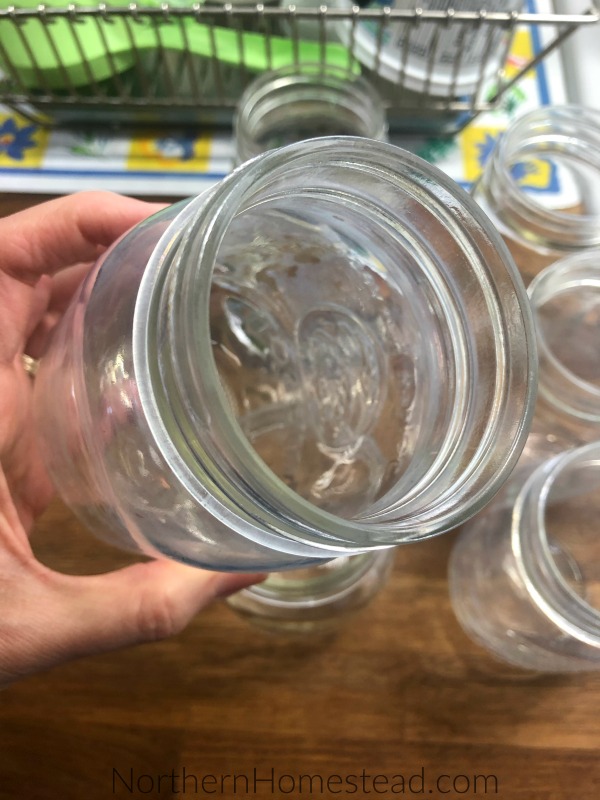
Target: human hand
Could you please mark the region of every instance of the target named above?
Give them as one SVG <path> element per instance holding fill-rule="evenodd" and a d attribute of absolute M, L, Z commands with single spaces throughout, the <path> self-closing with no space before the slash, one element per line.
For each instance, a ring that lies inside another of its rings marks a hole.
<path fill-rule="evenodd" d="M 198 610 L 217 597 L 224 596 L 255 582 L 260 576 L 213 573 L 166 561 L 145 562 L 103 575 L 84 577 L 62 575 L 40 564 L 32 552 L 27 536 L 36 517 L 46 508 L 54 492 L 41 460 L 32 418 L 32 381 L 23 366 L 23 353 L 38 359 L 44 352 L 50 334 L 91 264 L 119 236 L 160 207 L 109 193 L 89 192 L 62 198 L 0 220 L 0 475 L 0 685 L 73 658 L 166 637 L 181 630 Z"/>

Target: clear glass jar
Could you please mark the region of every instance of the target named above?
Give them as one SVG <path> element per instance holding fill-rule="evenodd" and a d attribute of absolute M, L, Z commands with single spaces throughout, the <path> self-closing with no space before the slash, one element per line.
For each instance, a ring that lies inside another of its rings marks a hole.
<path fill-rule="evenodd" d="M 333 135 L 361 136 L 383 141 L 387 139 L 387 124 L 385 108 L 375 89 L 363 78 L 349 70 L 327 65 L 301 64 L 265 73 L 254 80 L 246 89 L 239 101 L 234 121 L 234 133 L 237 163 L 241 163 L 265 151 L 311 138 Z"/>
<path fill-rule="evenodd" d="M 546 266 L 567 255 L 600 245 L 600 111 L 575 106 L 549 106 L 534 110 L 517 119 L 503 134 L 486 162 L 482 175 L 472 194 L 504 237 L 527 283 Z"/>
<path fill-rule="evenodd" d="M 48 469 L 64 499 L 93 529 L 111 532 L 115 542 L 198 566 L 229 570 L 280 569 L 417 540 L 455 527 L 486 504 L 512 470 L 528 433 L 536 381 L 534 334 L 529 303 L 514 264 L 492 225 L 467 194 L 436 168 L 399 148 L 365 139 L 335 138 L 304 142 L 256 157 L 200 198 L 165 209 L 130 232 L 104 254 L 88 276 L 61 323 L 36 378 L 35 410 Z"/>
<path fill-rule="evenodd" d="M 560 455 L 541 464 L 520 487 L 513 507 L 496 501 L 464 529 L 452 553 L 449 568 L 450 595 L 455 614 L 466 633 L 502 660 L 521 667 L 547 672 L 567 672 L 600 669 L 600 547 L 597 528 L 600 517 L 600 443 L 596 442 Z"/>
<path fill-rule="evenodd" d="M 560 260 L 539 273 L 528 288 L 537 338 L 539 363 L 537 403 L 531 430 L 518 467 L 521 472 L 536 463 L 562 451 L 600 439 L 600 362 L 598 344 L 600 340 L 600 250 L 589 250 Z"/>
<path fill-rule="evenodd" d="M 385 550 L 334 559 L 325 564 L 270 574 L 264 582 L 240 591 L 228 598 L 227 603 L 240 615 L 257 626 L 276 634 L 307 635 L 333 634 L 342 624 L 349 622 L 354 614 L 365 607 L 383 587 L 392 569 L 394 550 Z"/>

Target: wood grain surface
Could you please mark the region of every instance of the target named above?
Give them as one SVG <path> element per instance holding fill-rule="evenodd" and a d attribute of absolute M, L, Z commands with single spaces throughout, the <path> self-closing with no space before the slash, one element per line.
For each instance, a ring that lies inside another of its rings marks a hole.
<path fill-rule="evenodd" d="M 105 800 L 109 798 L 257 798 L 430 797 L 436 800 L 491 797 L 507 800 L 596 800 L 600 795 L 600 674 L 544 676 L 502 666 L 465 636 L 454 619 L 448 599 L 446 568 L 455 533 L 398 549 L 392 578 L 373 602 L 333 638 L 324 640 L 282 638 L 260 631 L 238 618 L 223 602 L 200 614 L 183 634 L 171 640 L 76 662 L 28 679 L 0 693 L 0 799 Z M 38 522 L 31 541 L 40 560 L 58 569 L 79 574 L 107 571 L 130 559 L 94 540 L 58 500 Z M 1 200 L 0 213 L 33 203 L 35 197 Z"/>

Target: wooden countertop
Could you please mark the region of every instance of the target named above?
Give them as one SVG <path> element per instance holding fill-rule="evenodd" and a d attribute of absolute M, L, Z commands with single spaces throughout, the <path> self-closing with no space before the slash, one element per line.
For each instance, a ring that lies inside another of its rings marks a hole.
<path fill-rule="evenodd" d="M 541 676 L 505 667 L 468 640 L 453 617 L 447 594 L 446 565 L 455 534 L 398 549 L 392 578 L 377 598 L 331 641 L 281 639 L 249 626 L 221 602 L 199 615 L 184 633 L 172 640 L 79 661 L 26 680 L 0 693 L 0 798 L 38 800 L 102 800 L 137 797 L 252 798 L 431 797 L 437 800 L 490 796 L 508 800 L 596 800 L 600 795 L 600 674 Z M 93 539 L 57 500 L 37 524 L 31 541 L 41 560 L 56 568 L 75 573 L 101 572 L 126 563 L 127 558 Z M 0 213 L 34 202 L 27 197 L 0 201 Z"/>

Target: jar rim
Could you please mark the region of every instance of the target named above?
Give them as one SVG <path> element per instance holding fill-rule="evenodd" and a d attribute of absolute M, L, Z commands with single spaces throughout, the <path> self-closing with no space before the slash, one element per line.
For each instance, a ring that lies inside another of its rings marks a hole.
<path fill-rule="evenodd" d="M 565 632 L 596 647 L 600 647 L 600 609 L 590 605 L 573 589 L 558 568 L 551 549 L 546 523 L 546 514 L 549 501 L 558 480 L 569 469 L 591 465 L 600 470 L 600 441 L 562 453 L 543 463 L 531 474 L 516 498 L 512 518 L 511 535 L 512 547 L 517 567 L 529 592 L 544 615 Z"/>
<path fill-rule="evenodd" d="M 234 136 L 239 164 L 259 154 L 266 149 L 256 139 L 269 129 L 269 122 L 275 113 L 278 121 L 285 114 L 287 121 L 292 116 L 298 100 L 297 91 L 301 90 L 301 111 L 306 114 L 308 102 L 319 104 L 327 101 L 327 107 L 334 104 L 352 113 L 356 125 L 354 133 L 371 139 L 386 140 L 388 129 L 385 107 L 379 93 L 370 82 L 354 70 L 350 62 L 347 67 L 319 63 L 303 62 L 296 65 L 288 65 L 261 74 L 246 87 L 238 103 L 233 123 Z M 327 108 L 329 119 L 332 108 Z M 354 105 L 359 105 L 355 113 Z M 303 131 L 303 139 L 308 138 Z"/>
<path fill-rule="evenodd" d="M 548 208 L 522 189 L 512 170 L 515 159 L 521 153 L 527 155 L 527 151 L 539 141 L 544 151 L 572 158 L 581 162 L 589 170 L 592 166 L 600 176 L 600 110 L 567 104 L 536 109 L 517 118 L 501 136 L 475 190 L 481 189 L 490 205 L 489 214 L 494 219 L 497 215 L 501 228 L 508 226 L 507 235 L 542 253 L 551 254 L 600 245 L 600 210 L 596 214 L 572 213 Z"/>
<path fill-rule="evenodd" d="M 544 304 L 566 292 L 575 289 L 583 290 L 592 286 L 600 290 L 600 249 L 576 254 L 557 261 L 538 274 L 527 289 L 529 295 L 536 324 L 536 331 L 540 364 L 538 389 L 540 396 L 563 413 L 594 423 L 600 423 L 600 387 L 576 374 L 557 357 L 550 346 L 538 321 L 538 313 Z"/>
<path fill-rule="evenodd" d="M 470 214 L 471 227 L 460 242 L 473 262 L 477 279 L 490 281 L 490 301 L 502 319 L 506 309 L 496 296 L 499 288 L 486 271 L 495 267 L 498 273 L 492 277 L 510 288 L 512 313 L 519 317 L 519 325 L 509 324 L 498 330 L 498 357 L 507 374 L 497 377 L 494 425 L 489 419 L 486 433 L 460 483 L 460 489 L 475 488 L 467 507 L 453 507 L 448 496 L 437 497 L 434 507 L 391 524 L 374 522 L 365 516 L 347 520 L 320 509 L 293 491 L 266 467 L 247 440 L 229 409 L 211 349 L 209 313 L 180 315 L 194 320 L 194 337 L 203 365 L 202 383 L 193 384 L 199 398 L 210 398 L 213 411 L 209 424 L 198 427 L 197 435 L 203 437 L 205 465 L 218 485 L 217 497 L 232 517 L 237 511 L 238 487 L 228 480 L 214 455 L 216 437 L 230 462 L 239 465 L 243 456 L 245 502 L 250 499 L 250 509 L 243 520 L 247 530 L 266 527 L 289 540 L 318 547 L 354 552 L 434 535 L 461 523 L 487 503 L 513 469 L 526 439 L 533 410 L 536 379 L 535 343 L 530 308 L 520 277 L 500 237 L 471 198 L 438 169 L 407 152 L 388 144 L 350 137 L 334 137 L 307 141 L 261 155 L 239 168 L 214 189 L 206 200 L 195 205 L 188 232 L 178 244 L 168 301 L 182 311 L 200 308 L 208 310 L 210 280 L 199 288 L 194 273 L 176 268 L 193 254 L 193 262 L 212 272 L 220 245 L 233 218 L 251 206 L 259 191 L 269 186 L 274 174 L 290 174 L 290 168 L 336 164 L 343 168 L 378 170 L 387 177 L 402 169 L 449 214 L 455 213 L 459 227 Z M 278 515 L 265 507 L 262 497 L 277 498 Z M 157 290 L 150 279 L 140 290 L 151 296 Z M 502 450 L 490 453 L 492 443 Z M 477 243 L 483 248 L 477 260 Z M 183 369 L 195 369 L 188 362 Z M 233 454 L 232 441 L 238 449 Z"/>
<path fill-rule="evenodd" d="M 317 608 L 335 604 L 354 592 L 366 580 L 372 579 L 373 573 L 379 573 L 390 566 L 393 561 L 393 552 L 389 549 L 343 557 L 347 561 L 339 569 L 335 560 L 322 566 L 323 572 L 305 580 L 301 578 L 288 584 L 280 581 L 276 587 L 270 586 L 268 582 L 254 585 L 237 594 L 243 606 L 244 598 L 254 598 L 266 607 L 292 610 L 306 608 Z M 284 580 L 288 574 L 296 576 L 297 571 L 280 573 Z M 327 564 L 332 564 L 332 572 L 327 572 Z"/>

